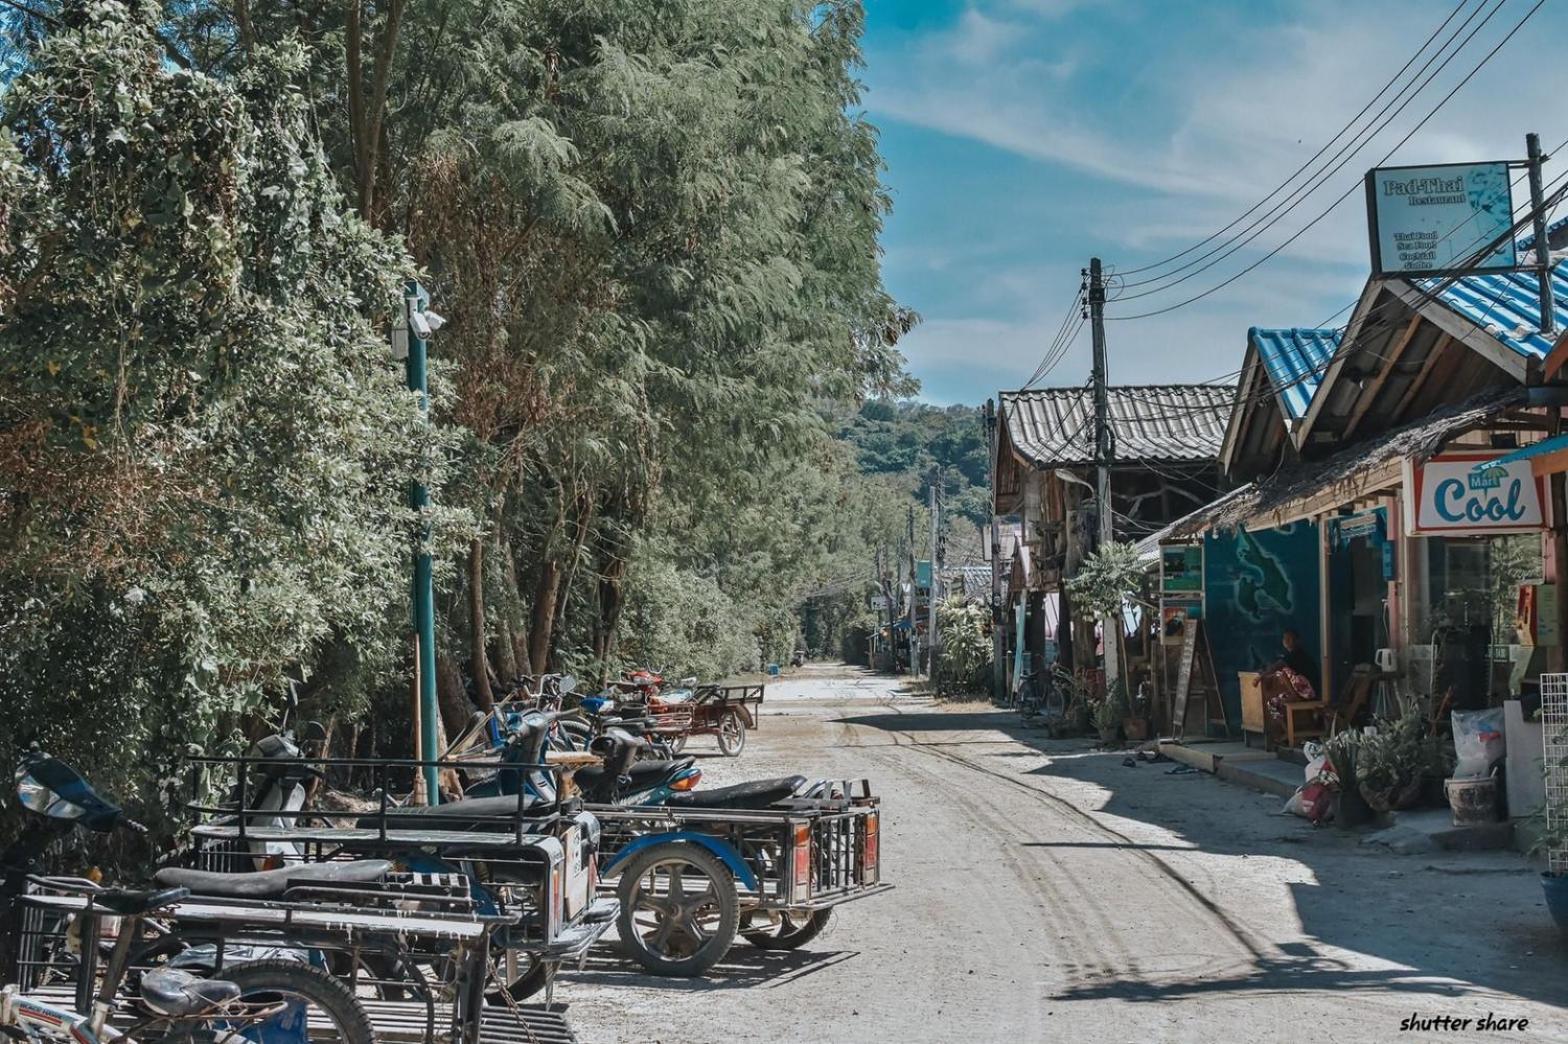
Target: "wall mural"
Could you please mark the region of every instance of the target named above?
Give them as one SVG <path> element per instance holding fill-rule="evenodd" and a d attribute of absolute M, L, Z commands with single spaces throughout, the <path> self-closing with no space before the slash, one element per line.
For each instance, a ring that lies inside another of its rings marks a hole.
<path fill-rule="evenodd" d="M 1227 716 L 1235 733 L 1240 726 L 1240 692 L 1237 672 L 1267 666 L 1279 656 L 1282 632 L 1288 627 L 1298 632 L 1309 655 L 1316 661 L 1321 651 L 1318 557 L 1319 530 L 1316 523 L 1299 522 L 1270 530 L 1205 536 L 1205 630 Z"/>

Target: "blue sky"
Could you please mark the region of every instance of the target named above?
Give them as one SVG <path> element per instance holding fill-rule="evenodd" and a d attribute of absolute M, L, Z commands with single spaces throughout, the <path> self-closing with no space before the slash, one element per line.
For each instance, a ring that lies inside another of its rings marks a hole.
<path fill-rule="evenodd" d="M 1026 381 L 1054 336 L 1091 253 L 1125 270 L 1175 253 L 1223 226 L 1289 175 L 1368 102 L 1458 3 L 1414 0 L 867 0 L 865 110 L 880 131 L 895 208 L 884 236 L 886 280 L 895 295 L 925 318 L 903 347 L 928 401 L 974 403 Z M 1107 324 L 1112 382 L 1210 380 L 1239 367 L 1248 326 L 1311 326 L 1354 299 L 1368 273 L 1364 202 L 1357 192 L 1324 221 L 1255 272 L 1205 300 L 1158 318 Z M 1560 58 L 1568 42 L 1568 2 L 1548 0 L 1521 32 L 1388 162 L 1433 163 L 1521 157 L 1525 132 L 1536 129 L 1548 150 L 1568 137 L 1568 104 Z M 1112 316 L 1177 302 L 1223 280 L 1298 230 L 1386 153 L 1527 13 L 1536 0 L 1466 0 L 1444 37 L 1478 9 L 1471 30 L 1500 2 L 1495 15 L 1391 124 L 1291 214 L 1234 257 L 1163 293 L 1109 307 Z M 1088 377 L 1088 328 L 1044 384 L 1077 384 Z M 1548 177 L 1568 166 L 1568 148 Z"/>

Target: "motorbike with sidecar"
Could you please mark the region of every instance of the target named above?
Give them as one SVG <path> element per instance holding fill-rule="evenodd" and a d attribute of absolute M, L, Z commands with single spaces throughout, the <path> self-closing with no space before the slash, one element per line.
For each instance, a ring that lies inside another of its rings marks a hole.
<path fill-rule="evenodd" d="M 692 758 L 649 757 L 643 721 L 603 718 L 589 748 L 603 763 L 570 768 L 567 781 L 600 824 L 599 867 L 604 889 L 619 898 L 618 932 L 624 949 L 650 973 L 675 976 L 699 976 L 725 956 L 737 935 L 762 948 L 794 948 L 809 942 L 827 926 L 837 905 L 891 889 L 882 879 L 880 856 L 880 804 L 867 782 L 808 781 L 799 776 L 754 781 L 727 787 L 697 789 L 702 774 Z M 514 786 L 527 794 L 551 781 L 507 767 L 520 748 L 510 742 L 499 750 L 466 751 L 466 763 L 489 765 L 493 782 L 504 793 Z M 504 796 L 460 800 L 443 806 L 447 815 L 470 816 L 467 827 L 482 830 L 488 818 L 504 811 Z M 548 761 L 552 755 L 545 749 L 528 755 Z"/>

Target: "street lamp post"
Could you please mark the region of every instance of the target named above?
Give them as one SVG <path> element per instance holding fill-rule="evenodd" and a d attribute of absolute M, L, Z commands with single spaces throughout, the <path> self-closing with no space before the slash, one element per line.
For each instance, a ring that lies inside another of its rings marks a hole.
<path fill-rule="evenodd" d="M 421 475 L 416 475 L 410 484 L 410 505 L 419 515 L 413 565 L 412 608 L 415 633 L 415 673 L 418 689 L 418 755 L 423 762 L 423 782 L 428 804 L 440 804 L 437 739 L 438 710 L 435 680 L 434 623 L 432 559 L 429 550 L 430 527 L 426 516 L 431 500 Z M 394 356 L 404 357 L 407 387 L 417 394 L 421 416 L 428 420 L 429 407 L 427 358 L 429 334 L 441 323 L 439 317 L 427 312 L 430 297 L 417 280 L 410 280 L 406 286 L 405 309 L 399 328 L 394 331 Z"/>

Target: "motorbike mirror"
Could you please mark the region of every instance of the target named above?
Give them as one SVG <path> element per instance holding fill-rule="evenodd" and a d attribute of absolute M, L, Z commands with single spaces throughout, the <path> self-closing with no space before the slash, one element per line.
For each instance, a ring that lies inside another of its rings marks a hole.
<path fill-rule="evenodd" d="M 22 806 L 37 814 L 56 819 L 81 822 L 95 831 L 108 831 L 122 818 L 121 810 L 100 797 L 80 774 L 61 761 L 45 754 L 31 753 L 22 758 L 15 777 L 18 800 Z"/>
<path fill-rule="evenodd" d="M 577 679 L 571 675 L 564 675 L 558 680 L 557 687 L 557 692 L 561 695 L 566 695 L 575 691 L 577 684 Z"/>
<path fill-rule="evenodd" d="M 327 732 L 325 727 L 321 722 L 312 720 L 306 723 L 302 731 L 302 738 L 307 742 L 321 743 L 327 739 Z"/>

